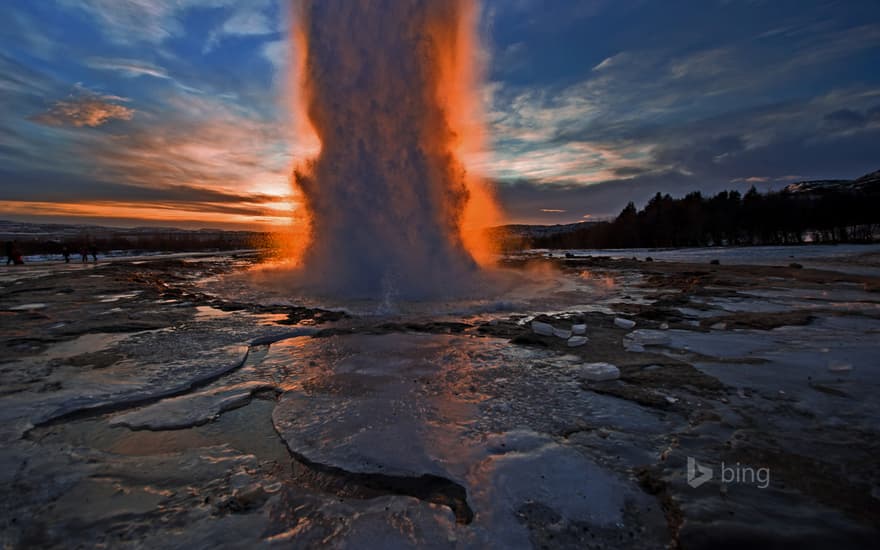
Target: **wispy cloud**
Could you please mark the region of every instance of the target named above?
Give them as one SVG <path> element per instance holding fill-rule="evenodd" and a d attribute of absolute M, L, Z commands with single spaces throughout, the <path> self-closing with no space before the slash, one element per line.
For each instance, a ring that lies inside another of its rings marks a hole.
<path fill-rule="evenodd" d="M 624 61 L 628 54 L 624 53 L 620 53 L 606 58 L 597 65 L 593 67 L 592 71 L 599 71 L 607 69 L 619 64 Z"/>
<path fill-rule="evenodd" d="M 224 21 L 220 27 L 212 31 L 204 48 L 206 52 L 211 50 L 219 44 L 225 37 L 260 36 L 271 34 L 277 31 L 277 26 L 271 22 L 266 12 L 266 2 L 256 1 L 256 0 L 240 6 L 229 18 Z"/>
<path fill-rule="evenodd" d="M 135 59 L 115 58 L 92 57 L 87 59 L 85 63 L 88 67 L 101 70 L 116 71 L 127 77 L 150 76 L 163 79 L 170 79 L 168 72 L 162 67 L 143 61 Z"/>
<path fill-rule="evenodd" d="M 479 167 L 487 174 L 505 180 L 529 179 L 535 181 L 592 184 L 664 173 L 699 174 L 727 182 L 742 175 L 722 174 L 742 158 L 741 153 L 791 140 L 833 139 L 874 128 L 873 108 L 879 101 L 872 88 L 833 92 L 813 99 L 768 103 L 778 87 L 826 71 L 829 64 L 873 47 L 880 25 L 863 25 L 852 28 L 823 28 L 799 34 L 791 46 L 797 54 L 775 50 L 762 52 L 762 45 L 749 38 L 682 53 L 671 48 L 619 52 L 599 62 L 584 81 L 563 86 L 511 86 L 499 81 L 489 87 L 490 120 L 496 153 Z M 777 161 L 770 179 L 796 168 Z"/>
<path fill-rule="evenodd" d="M 109 39 L 120 44 L 135 44 L 141 42 L 159 44 L 171 37 L 183 35 L 184 27 L 180 17 L 187 10 L 193 8 L 217 8 L 236 4 L 235 0 L 56 0 L 64 7 L 82 12 L 89 16 Z"/>

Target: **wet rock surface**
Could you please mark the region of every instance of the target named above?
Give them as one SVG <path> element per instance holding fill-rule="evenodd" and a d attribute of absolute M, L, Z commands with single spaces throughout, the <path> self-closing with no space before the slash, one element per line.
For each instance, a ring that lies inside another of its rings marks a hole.
<path fill-rule="evenodd" d="M 241 286 L 255 258 L 245 256 L 162 259 L 4 272 L 0 280 L 3 358 L 0 362 L 0 540 L 5 547 L 142 546 L 452 547 L 695 548 L 736 545 L 870 547 L 880 523 L 880 474 L 877 437 L 880 341 L 880 276 L 787 266 L 765 267 L 583 258 L 541 260 L 542 279 L 501 297 L 428 307 L 319 308 Z M 689 476 L 689 463 L 711 469 L 711 479 Z M 532 268 L 513 259 L 519 274 Z"/>

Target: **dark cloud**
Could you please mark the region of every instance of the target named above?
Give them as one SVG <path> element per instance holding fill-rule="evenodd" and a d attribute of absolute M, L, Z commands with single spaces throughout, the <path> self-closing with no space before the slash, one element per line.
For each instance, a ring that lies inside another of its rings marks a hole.
<path fill-rule="evenodd" d="M 861 113 L 850 109 L 839 109 L 825 115 L 824 120 L 827 124 L 828 128 L 833 131 L 840 130 L 845 130 L 864 127 L 867 123 L 867 117 Z"/>
<path fill-rule="evenodd" d="M 650 172 L 651 168 L 647 167 L 631 166 L 613 167 L 613 172 L 615 176 L 623 178 L 642 175 Z"/>
<path fill-rule="evenodd" d="M 626 179 L 613 180 L 591 185 L 585 185 L 521 180 L 514 182 L 506 182 L 498 185 L 499 198 L 514 220 L 530 223 L 565 223 L 583 220 L 586 214 L 592 219 L 613 218 L 630 201 L 643 205 L 659 190 L 675 195 L 683 195 L 706 184 L 693 177 L 675 172 L 665 172 Z M 543 210 L 566 210 L 565 214 L 549 214 Z M 717 184 L 709 187 L 721 189 L 724 185 Z"/>
<path fill-rule="evenodd" d="M 52 202 L 126 201 L 130 202 L 224 204 L 247 203 L 259 204 L 276 202 L 278 197 L 257 193 L 239 193 L 191 185 L 134 185 L 98 180 L 84 176 L 77 176 L 62 172 L 40 171 L 30 171 L 26 173 L 20 173 L 0 171 L 0 179 L 3 183 L 4 200 L 25 201 L 36 200 Z M 39 195 L 35 195 L 34 189 L 40 189 Z"/>
<path fill-rule="evenodd" d="M 584 185 L 570 182 L 526 180 L 499 183 L 499 197 L 514 219 L 539 223 L 560 223 L 576 221 L 585 213 L 599 218 L 615 216 L 630 201 L 642 206 L 657 192 L 680 196 L 696 190 L 710 195 L 722 190 L 739 190 L 744 193 L 753 184 L 761 190 L 777 189 L 795 180 L 818 179 L 855 178 L 880 168 L 880 126 L 855 132 L 827 135 L 820 132 L 803 135 L 798 132 L 771 137 L 760 143 L 746 144 L 746 137 L 723 136 L 716 139 L 703 139 L 698 135 L 688 138 L 686 133 L 670 136 L 669 142 L 657 148 L 647 162 L 656 167 L 652 170 L 623 170 L 618 176 L 596 184 Z M 567 216 L 548 216 L 541 209 L 568 209 Z"/>

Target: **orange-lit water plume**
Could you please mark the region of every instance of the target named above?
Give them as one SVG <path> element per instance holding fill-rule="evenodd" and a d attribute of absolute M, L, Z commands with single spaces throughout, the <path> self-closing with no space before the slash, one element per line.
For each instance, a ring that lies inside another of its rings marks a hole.
<path fill-rule="evenodd" d="M 452 290 L 477 273 L 477 265 L 491 262 L 494 249 L 484 229 L 500 223 L 501 215 L 488 185 L 466 169 L 465 159 L 486 149 L 478 86 L 481 56 L 477 33 L 478 6 L 467 0 L 297 0 L 293 15 L 293 69 L 299 143 L 312 143 L 319 153 L 298 163 L 293 176 L 294 193 L 299 203 L 297 228 L 289 253 L 301 261 L 303 283 L 327 292 L 376 297 L 392 292 L 405 296 L 421 297 Z"/>

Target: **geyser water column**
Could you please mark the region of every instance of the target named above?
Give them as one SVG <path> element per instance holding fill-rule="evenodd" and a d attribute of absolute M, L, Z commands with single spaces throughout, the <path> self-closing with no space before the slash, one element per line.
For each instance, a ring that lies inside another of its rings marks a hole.
<path fill-rule="evenodd" d="M 310 239 L 301 259 L 301 281 L 313 291 L 347 297 L 380 298 L 390 293 L 406 298 L 430 298 L 467 288 L 491 247 L 480 230 L 498 221 L 497 210 L 484 182 L 467 171 L 461 157 L 483 145 L 474 68 L 479 52 L 476 36 L 476 5 L 468 0 L 297 0 L 294 10 L 293 48 L 297 65 L 299 111 L 321 144 L 317 157 L 297 163 L 293 180 L 310 223 Z"/>

